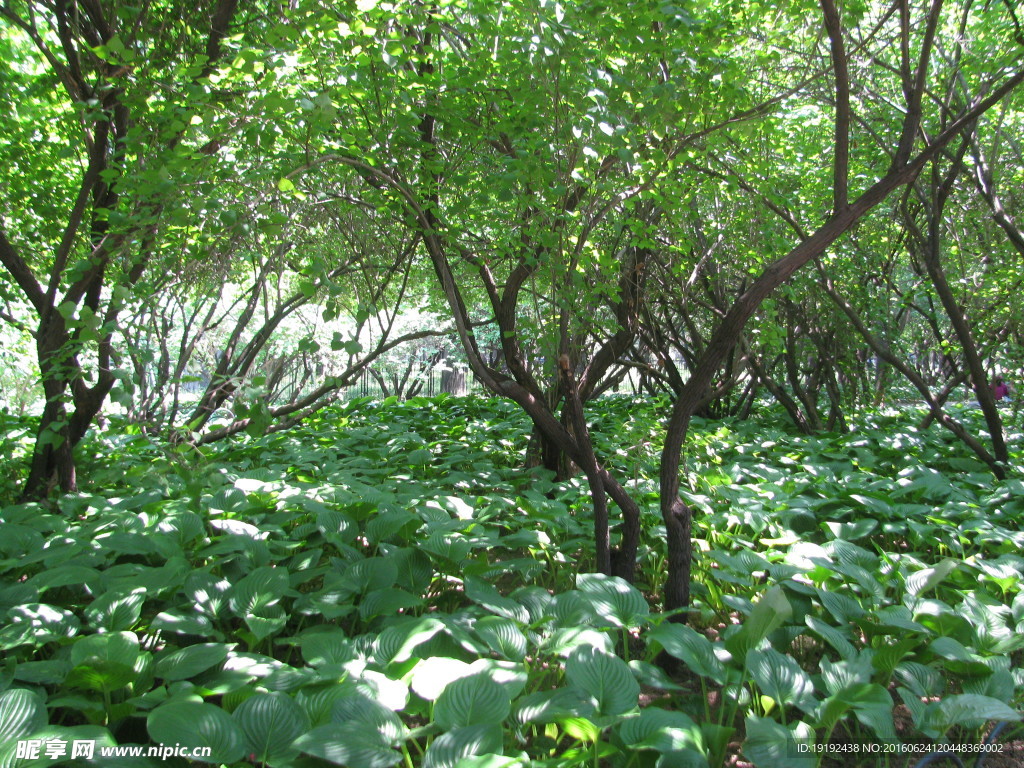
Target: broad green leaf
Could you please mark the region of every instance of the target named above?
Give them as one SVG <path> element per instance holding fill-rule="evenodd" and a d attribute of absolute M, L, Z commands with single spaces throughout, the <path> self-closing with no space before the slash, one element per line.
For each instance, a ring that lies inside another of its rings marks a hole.
<path fill-rule="evenodd" d="M 617 715 L 630 711 L 637 706 L 640 689 L 627 664 L 620 658 L 591 646 L 581 646 L 573 651 L 566 661 L 565 672 L 568 683 L 593 698 L 598 715 Z"/>
<path fill-rule="evenodd" d="M 462 758 L 479 755 L 500 754 L 503 746 L 502 732 L 500 726 L 492 724 L 479 724 L 454 729 L 435 738 L 427 750 L 423 763 L 423 768 L 455 768 Z"/>
<path fill-rule="evenodd" d="M 600 648 L 610 653 L 614 650 L 614 645 L 608 634 L 589 627 L 566 627 L 555 630 L 542 642 L 541 647 L 545 653 L 565 657 L 571 654 L 577 648 L 587 646 Z"/>
<path fill-rule="evenodd" d="M 258 613 L 245 616 L 244 621 L 256 642 L 261 641 L 281 631 L 287 623 L 288 617 L 283 608 L 276 604 L 259 608 Z"/>
<path fill-rule="evenodd" d="M 818 762 L 809 748 L 814 745 L 814 732 L 806 723 L 800 722 L 787 728 L 771 719 L 748 715 L 745 721 L 746 737 L 742 746 L 742 753 L 759 768 L 813 768 Z"/>
<path fill-rule="evenodd" d="M 680 692 L 687 689 L 675 683 L 659 666 L 637 659 L 627 662 L 630 668 L 638 682 L 642 685 L 665 691 Z"/>
<path fill-rule="evenodd" d="M 552 598 L 549 604 L 549 613 L 556 621 L 559 626 L 574 629 L 578 629 L 582 625 L 590 625 L 597 617 L 596 612 L 590 600 L 578 590 L 572 590 L 567 592 L 559 593 Z"/>
<path fill-rule="evenodd" d="M 111 692 L 127 685 L 135 680 L 137 676 L 135 666 L 140 654 L 138 637 L 129 632 L 94 635 L 79 638 L 71 648 L 70 660 L 73 667 L 66 682 L 72 686 L 100 691 Z"/>
<path fill-rule="evenodd" d="M 341 665 L 355 658 L 357 654 L 353 642 L 343 630 L 332 627 L 322 631 L 312 631 L 303 635 L 299 643 L 303 659 L 310 665 L 314 667 L 321 667 L 329 665 Z"/>
<path fill-rule="evenodd" d="M 515 623 L 510 619 L 498 616 L 488 616 L 477 620 L 474 625 L 474 631 L 488 646 L 495 653 L 509 660 L 520 662 L 524 659 L 527 653 L 528 639 Z"/>
<path fill-rule="evenodd" d="M 382 673 L 366 669 L 359 674 L 352 677 L 356 688 L 364 695 L 380 703 L 391 710 L 400 711 L 406 707 L 409 699 L 409 686 L 402 680 L 391 679 Z"/>
<path fill-rule="evenodd" d="M 50 605 L 38 603 L 30 603 L 13 607 L 7 612 L 7 625 L 0 630 L 0 649 L 12 648 L 25 644 L 41 645 L 53 641 L 75 636 L 81 627 L 78 618 L 68 610 Z"/>
<path fill-rule="evenodd" d="M 83 610 L 86 616 L 92 626 L 111 632 L 115 632 L 132 629 L 140 619 L 141 611 L 146 598 L 146 591 L 141 587 L 126 595 L 116 591 L 108 592 L 97 599 Z"/>
<path fill-rule="evenodd" d="M 319 686 L 312 686 L 308 685 L 300 689 L 295 696 L 296 702 L 301 706 L 308 717 L 313 727 L 327 724 L 332 721 L 333 705 L 338 699 L 354 695 L 355 689 L 350 680 L 343 683 L 330 683 Z"/>
<path fill-rule="evenodd" d="M 594 743 L 601 737 L 601 728 L 589 718 L 583 717 L 569 717 L 560 722 L 561 727 L 567 735 L 575 739 L 588 743 Z"/>
<path fill-rule="evenodd" d="M 376 730 L 385 741 L 396 748 L 406 739 L 406 728 L 396 713 L 376 700 L 361 694 L 356 694 L 339 698 L 334 701 L 331 714 L 332 720 L 337 723 L 358 722 L 370 729 Z"/>
<path fill-rule="evenodd" d="M 26 582 L 41 594 L 48 589 L 67 586 L 87 585 L 91 586 L 102 578 L 100 572 L 93 568 L 78 565 L 68 564 L 49 569 L 36 574 Z M 23 551 L 31 551 L 27 549 Z"/>
<path fill-rule="evenodd" d="M 155 660 L 156 664 L 155 672 L 156 676 L 168 681 L 185 680 L 201 673 L 225 661 L 232 646 L 221 643 L 203 643 L 160 654 Z"/>
<path fill-rule="evenodd" d="M 47 712 L 44 703 L 37 694 L 26 689 L 9 689 L 0 695 L 0 745 L 28 737 L 47 724 Z"/>
<path fill-rule="evenodd" d="M 411 451 L 406 455 L 405 460 L 411 465 L 415 466 L 429 464 L 433 459 L 433 455 L 430 450 L 421 448 Z"/>
<path fill-rule="evenodd" d="M 878 521 L 871 518 L 865 518 L 852 522 L 846 522 L 842 523 L 829 521 L 825 523 L 825 527 L 835 538 L 850 541 L 858 540 L 868 535 L 877 528 Z"/>
<path fill-rule="evenodd" d="M 360 616 L 365 619 L 370 619 L 377 616 L 390 616 L 401 612 L 407 609 L 420 607 L 424 601 L 421 597 L 397 588 L 376 589 L 367 593 L 359 605 Z"/>
<path fill-rule="evenodd" d="M 831 694 L 837 694 L 845 689 L 856 685 L 868 683 L 874 675 L 873 652 L 869 649 L 864 649 L 854 659 L 831 662 L 823 657 L 819 663 L 823 682 L 827 691 Z"/>
<path fill-rule="evenodd" d="M 231 593 L 230 604 L 235 614 L 240 617 L 259 615 L 260 609 L 274 605 L 283 597 L 289 588 L 288 574 L 285 569 L 264 566 L 254 570 L 237 583 Z"/>
<path fill-rule="evenodd" d="M 888 691 L 877 683 L 864 683 L 849 687 L 839 694 L 839 698 L 850 704 L 852 710 L 859 721 L 870 728 L 883 743 L 894 743 L 897 739 L 893 716 L 893 700 Z"/>
<path fill-rule="evenodd" d="M 166 744 L 187 744 L 193 747 L 210 747 L 210 757 L 198 758 L 201 762 L 218 763 L 229 763 L 241 759 L 246 752 L 242 731 L 225 711 L 211 704 L 187 701 L 169 703 L 152 710 L 147 719 L 147 730 L 153 741 Z"/>
<path fill-rule="evenodd" d="M 477 674 L 460 678 L 449 683 L 437 699 L 434 708 L 434 718 L 438 725 L 447 730 L 459 727 L 474 725 L 499 724 L 508 716 L 511 704 L 509 696 L 504 687 L 484 674 Z"/>
<path fill-rule="evenodd" d="M 403 510 L 393 510 L 376 514 L 366 525 L 365 532 L 368 540 L 375 544 L 384 542 L 401 543 L 407 543 L 416 531 L 422 524 L 422 520 L 416 515 L 411 512 Z M 418 542 L 422 545 L 426 542 Z M 394 563 L 392 567 L 397 567 Z"/>
<path fill-rule="evenodd" d="M 649 607 L 645 599 L 638 589 L 621 578 L 599 574 L 579 574 L 576 580 L 577 588 L 590 602 L 595 613 L 597 626 L 636 627 L 646 623 L 649 613 Z"/>
<path fill-rule="evenodd" d="M 802 669 L 792 657 L 784 655 L 772 648 L 761 650 L 752 650 L 748 652 L 746 660 L 747 669 L 762 692 L 782 706 L 795 706 L 809 712 L 814 706 L 814 687 L 809 675 Z"/>
<path fill-rule="evenodd" d="M 768 589 L 757 603 L 738 631 L 725 641 L 725 647 L 737 659 L 745 658 L 747 652 L 755 648 L 773 631 L 779 627 L 792 616 L 793 610 L 781 587 L 777 585 Z"/>
<path fill-rule="evenodd" d="M 957 561 L 946 559 L 935 566 L 917 571 L 907 577 L 906 584 L 907 592 L 916 597 L 935 587 L 949 576 L 959 565 Z"/>
<path fill-rule="evenodd" d="M 455 768 L 530 768 L 533 762 L 523 757 L 510 757 L 491 753 L 493 754 L 466 756 L 459 759 Z"/>
<path fill-rule="evenodd" d="M 667 753 L 685 750 L 693 750 L 700 754 L 704 753 L 704 740 L 700 729 L 691 718 L 680 712 L 671 712 L 655 707 L 649 707 L 642 709 L 639 716 L 626 719 L 617 728 L 618 735 L 626 745 L 634 749 L 651 749 L 661 753 Z"/>
<path fill-rule="evenodd" d="M 943 698 L 936 707 L 930 707 L 922 727 L 923 732 L 938 738 L 955 726 L 962 726 L 976 729 L 988 721 L 1002 721 L 1017 722 L 1022 719 L 1022 715 L 1002 701 L 988 696 L 973 694 L 959 694 Z"/>
<path fill-rule="evenodd" d="M 552 690 L 537 691 L 516 700 L 512 712 L 513 718 L 520 723 L 535 723 L 542 724 L 558 722 L 571 717 L 593 715 L 594 706 L 587 695 L 574 688 L 557 688 Z"/>
<path fill-rule="evenodd" d="M 1013 701 L 1016 686 L 1016 681 L 1013 674 L 1007 670 L 997 670 L 988 676 L 963 679 L 962 684 L 964 693 L 982 695 L 1008 703 Z"/>
<path fill-rule="evenodd" d="M 381 557 L 371 557 L 354 563 L 346 570 L 345 579 L 353 592 L 363 593 L 392 587 L 397 579 L 398 571 L 396 563 L 392 559 Z"/>
<path fill-rule="evenodd" d="M 465 579 L 465 592 L 468 598 L 492 613 L 512 620 L 521 624 L 526 624 L 529 620 L 529 614 L 525 607 L 513 600 L 503 596 L 491 585 L 480 579 L 470 576 Z"/>
<path fill-rule="evenodd" d="M 894 676 L 919 698 L 928 698 L 941 696 L 945 689 L 945 680 L 942 674 L 935 668 L 913 661 L 902 661 L 894 671 Z"/>
<path fill-rule="evenodd" d="M 814 616 L 808 615 L 805 619 L 805 623 L 812 631 L 831 645 L 839 654 L 842 659 L 850 659 L 856 657 L 857 650 L 842 631 Z"/>
<path fill-rule="evenodd" d="M 279 692 L 258 693 L 242 702 L 233 712 L 232 717 L 240 728 L 245 740 L 245 753 L 255 756 L 254 761 L 273 764 L 281 760 L 296 756 L 299 752 L 292 747 L 292 742 L 310 729 L 310 721 L 301 707 L 287 694 Z"/>
<path fill-rule="evenodd" d="M 861 618 L 865 612 L 863 606 L 855 599 L 847 594 L 818 588 L 817 593 L 822 605 L 832 614 L 838 624 L 843 625 Z"/>
<path fill-rule="evenodd" d="M 681 624 L 665 622 L 647 634 L 648 641 L 658 642 L 669 655 L 681 660 L 696 674 L 711 679 L 720 684 L 725 682 L 726 673 L 725 666 L 716 654 L 715 645 L 706 637 L 690 627 Z"/>
<path fill-rule="evenodd" d="M 421 697 L 430 701 L 436 700 L 447 685 L 460 678 L 473 674 L 470 665 L 457 659 L 444 657 L 432 657 L 420 661 L 413 670 L 410 687 Z"/>
<path fill-rule="evenodd" d="M 333 723 L 317 727 L 294 742 L 294 746 L 302 752 L 322 759 L 334 764 L 354 768 L 389 768 L 402 760 L 401 753 L 391 748 L 378 732 L 357 721 L 339 724 Z"/>
<path fill-rule="evenodd" d="M 401 663 L 409 660 L 417 648 L 428 641 L 445 628 L 444 623 L 433 617 L 424 616 L 390 626 L 383 630 L 374 642 L 375 656 L 379 663 Z"/>
<path fill-rule="evenodd" d="M 215 630 L 212 622 L 208 617 L 197 614 L 188 614 L 167 611 L 157 614 L 149 625 L 151 629 L 183 635 L 197 635 L 201 637 L 219 637 L 220 633 Z"/>

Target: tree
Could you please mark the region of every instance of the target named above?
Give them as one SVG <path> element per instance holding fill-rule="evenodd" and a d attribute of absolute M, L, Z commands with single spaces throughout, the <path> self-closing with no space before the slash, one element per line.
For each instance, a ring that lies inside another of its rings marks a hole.
<path fill-rule="evenodd" d="M 68 492 L 77 488 L 73 449 L 89 428 L 116 380 L 112 362 L 114 330 L 126 300 L 159 250 L 160 240 L 187 208 L 177 193 L 181 186 L 196 183 L 214 150 L 190 141 L 190 127 L 202 109 L 224 96 L 208 79 L 227 52 L 227 38 L 236 20 L 236 0 L 221 0 L 208 10 L 190 4 L 173 2 L 139 5 L 26 1 L 5 3 L 0 11 L 3 46 L 20 64 L 6 76 L 16 87 L 4 90 L 7 137 L 0 152 L 15 181 L 6 190 L 0 223 L 0 260 L 7 278 L 31 308 L 35 319 L 34 335 L 45 403 L 24 494 L 30 498 L 42 497 L 53 484 Z"/>
<path fill-rule="evenodd" d="M 936 37 L 944 23 L 949 23 L 942 2 L 935 2 L 917 19 L 908 3 L 896 5 L 877 19 L 865 18 L 871 37 L 887 25 L 891 26 L 900 60 L 894 65 L 888 64 L 881 48 L 872 59 L 878 82 L 895 73 L 901 98 L 896 118 L 874 129 L 874 135 L 892 136 L 891 162 L 881 175 L 860 190 L 851 190 L 851 139 L 855 136 L 851 95 L 853 59 L 848 42 L 854 34 L 847 30 L 836 6 L 829 0 L 822 0 L 822 26 L 828 40 L 834 96 L 832 162 L 828 170 L 831 213 L 785 255 L 767 266 L 741 295 L 736 298 L 716 328 L 705 351 L 674 404 L 667 426 L 667 436 L 661 459 L 660 504 L 667 531 L 669 560 L 665 599 L 667 609 L 683 608 L 689 604 L 692 511 L 679 496 L 679 466 L 688 426 L 706 390 L 730 351 L 738 342 L 748 320 L 775 289 L 787 282 L 800 268 L 822 256 L 842 236 L 900 188 L 914 181 L 925 167 L 951 143 L 968 133 L 983 114 L 998 104 L 1024 81 L 1024 70 L 1004 62 L 1016 61 L 1015 40 L 997 37 L 984 68 L 974 73 L 981 81 L 977 91 L 986 95 L 965 105 L 953 119 L 942 119 L 934 132 L 924 121 L 932 71 L 943 64 L 934 56 Z M 953 17 L 978 21 L 970 9 L 952 9 Z"/>

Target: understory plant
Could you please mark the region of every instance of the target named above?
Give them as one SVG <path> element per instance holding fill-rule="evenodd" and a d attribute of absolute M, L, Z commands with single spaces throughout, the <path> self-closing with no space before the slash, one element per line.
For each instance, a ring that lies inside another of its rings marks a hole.
<path fill-rule="evenodd" d="M 299 429 L 210 447 L 162 447 L 120 425 L 92 437 L 81 457 L 95 483 L 89 491 L 60 497 L 55 506 L 11 503 L 0 512 L 0 651 L 0 767 L 54 765 L 71 758 L 18 755 L 18 741 L 208 747 L 206 758 L 117 757 L 118 765 L 214 765 L 488 768 L 503 766 L 723 766 L 739 754 L 759 767 L 830 765 L 826 745 L 872 745 L 880 764 L 903 765 L 907 746 L 980 744 L 993 722 L 1019 722 L 1024 615 L 1020 479 L 998 482 L 941 435 L 916 430 L 900 415 L 875 415 L 845 435 L 798 436 L 781 427 L 732 422 L 700 425 L 691 442 L 686 500 L 697 509 L 694 603 L 683 624 L 653 601 L 664 551 L 655 498 L 649 499 L 637 582 L 596 574 L 585 483 L 520 468 L 530 427 L 508 404 L 473 397 L 377 402 L 359 400 L 325 412 Z M 609 398 L 599 427 L 635 437 L 636 449 L 623 457 L 639 490 L 651 487 L 659 438 L 655 413 L 641 402 Z"/>

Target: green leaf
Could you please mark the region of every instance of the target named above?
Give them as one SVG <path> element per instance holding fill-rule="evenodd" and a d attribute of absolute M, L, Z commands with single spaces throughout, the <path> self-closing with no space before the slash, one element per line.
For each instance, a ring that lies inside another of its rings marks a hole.
<path fill-rule="evenodd" d="M 406 728 L 396 713 L 378 701 L 361 694 L 357 694 L 336 699 L 332 708 L 332 718 L 337 723 L 356 722 L 378 732 L 384 741 L 395 747 L 400 746 L 407 736 Z"/>
<path fill-rule="evenodd" d="M 85 585 L 91 588 L 94 583 L 100 579 L 100 573 L 96 569 L 78 565 L 62 565 L 39 573 L 28 580 L 28 584 L 38 590 L 40 594 L 50 588 L 69 586 Z"/>
<path fill-rule="evenodd" d="M 131 632 L 122 632 L 99 635 L 92 635 L 78 639 L 72 647 L 70 657 L 73 668 L 67 679 L 68 684 L 77 687 L 100 691 L 111 692 L 129 684 L 137 677 L 135 665 L 140 654 L 139 639 Z"/>
<path fill-rule="evenodd" d="M 627 663 L 640 685 L 665 691 L 677 692 L 686 691 L 685 687 L 676 683 L 659 667 L 639 659 L 633 659 Z"/>
<path fill-rule="evenodd" d="M 835 538 L 850 541 L 861 539 L 871 533 L 878 526 L 878 521 L 871 518 L 865 518 L 851 522 L 826 522 L 825 526 Z"/>
<path fill-rule="evenodd" d="M 410 465 L 415 466 L 430 464 L 433 459 L 433 453 L 428 449 L 420 448 L 407 453 L 406 460 Z"/>
<path fill-rule="evenodd" d="M 464 586 L 467 597 L 490 612 L 525 625 L 529 620 L 529 614 L 526 608 L 512 599 L 503 596 L 492 586 L 481 579 L 471 576 L 465 578 Z"/>
<path fill-rule="evenodd" d="M 479 724 L 454 729 L 435 738 L 427 750 L 423 763 L 423 768 L 455 768 L 462 758 L 479 755 L 496 754 L 502 752 L 503 742 L 501 727 L 493 724 Z"/>
<path fill-rule="evenodd" d="M 922 729 L 943 734 L 955 725 L 976 729 L 988 721 L 1002 721 L 1017 722 L 1022 719 L 1022 715 L 1004 702 L 988 696 L 973 694 L 959 694 L 943 698 L 936 708 L 931 709 Z"/>
<path fill-rule="evenodd" d="M 580 646 L 569 655 L 565 667 L 566 678 L 569 683 L 592 697 L 599 715 L 619 715 L 634 709 L 638 703 L 640 689 L 627 664 L 619 657 L 590 646 Z"/>
<path fill-rule="evenodd" d="M 168 681 L 186 680 L 224 662 L 227 658 L 231 646 L 221 643 L 201 643 L 158 655 L 156 659 L 155 672 L 156 676 Z"/>
<path fill-rule="evenodd" d="M 409 660 L 417 648 L 430 640 L 445 627 L 444 623 L 433 617 L 418 617 L 405 622 L 387 627 L 377 638 L 374 644 L 376 659 L 381 663 L 401 663 Z"/>
<path fill-rule="evenodd" d="M 830 694 L 836 694 L 852 686 L 869 682 L 874 674 L 873 659 L 873 651 L 869 649 L 863 649 L 854 659 L 831 662 L 823 657 L 819 663 L 825 688 Z"/>
<path fill-rule="evenodd" d="M 700 754 L 705 752 L 704 740 L 700 729 L 691 718 L 680 712 L 671 712 L 655 707 L 647 707 L 642 710 L 639 716 L 626 719 L 617 727 L 617 733 L 624 743 L 633 749 L 650 749 L 663 753 L 693 750 Z"/>
<path fill-rule="evenodd" d="M 140 646 L 138 638 L 133 632 L 119 632 L 109 634 L 95 635 L 79 638 L 72 646 L 70 656 L 71 664 L 76 665 L 91 663 L 98 660 L 107 661 L 113 661 L 128 667 L 133 666 L 140 653 Z"/>
<path fill-rule="evenodd" d="M 349 680 L 344 683 L 337 683 L 325 685 L 321 687 L 305 686 L 296 693 L 296 701 L 303 709 L 314 727 L 327 724 L 332 721 L 333 704 L 339 699 L 353 695 L 353 685 Z"/>
<path fill-rule="evenodd" d="M 412 672 L 411 687 L 416 694 L 429 701 L 435 701 L 449 684 L 455 680 L 473 674 L 469 664 L 454 658 L 438 656 L 424 659 L 418 663 Z"/>
<path fill-rule="evenodd" d="M 0 649 L 11 648 L 25 644 L 41 644 L 74 636 L 79 632 L 80 620 L 68 610 L 42 603 L 28 603 L 10 608 L 7 614 L 7 625 L 0 632 Z"/>
<path fill-rule="evenodd" d="M 357 721 L 338 724 L 328 724 L 315 728 L 295 741 L 294 746 L 302 752 L 338 765 L 354 768 L 389 768 L 402 760 L 402 755 L 390 746 L 377 731 L 367 728 L 365 724 Z"/>
<path fill-rule="evenodd" d="M 263 566 L 254 570 L 237 583 L 231 593 L 230 606 L 237 616 L 244 617 L 258 615 L 260 609 L 276 604 L 285 594 L 289 588 L 288 573 L 286 569 Z"/>
<path fill-rule="evenodd" d="M 516 700 L 512 715 L 516 722 L 544 724 L 558 722 L 574 716 L 588 716 L 593 714 L 593 705 L 584 700 L 582 692 L 574 688 L 558 688 L 551 690 L 544 690 L 535 692 Z"/>
<path fill-rule="evenodd" d="M 311 666 L 316 667 L 344 664 L 356 658 L 357 652 L 352 641 L 343 630 L 332 627 L 317 631 L 311 631 L 303 635 L 299 643 L 303 659 Z"/>
<path fill-rule="evenodd" d="M 814 732 L 806 723 L 800 722 L 788 728 L 771 719 L 748 715 L 745 722 L 746 737 L 742 746 L 743 754 L 759 768 L 813 768 L 817 761 L 811 751 L 801 752 L 800 745 L 807 747 L 814 744 Z"/>
<path fill-rule="evenodd" d="M 763 694 L 770 696 L 774 701 L 783 706 L 796 706 L 808 712 L 814 705 L 814 687 L 809 675 L 802 669 L 792 657 L 784 655 L 772 648 L 762 650 L 752 650 L 748 652 L 746 660 L 747 669 Z"/>
<path fill-rule="evenodd" d="M 670 655 L 683 661 L 691 671 L 700 676 L 709 678 L 720 684 L 725 683 L 726 673 L 725 667 L 716 654 L 714 644 L 706 637 L 690 627 L 675 623 L 665 622 L 647 634 L 648 641 L 657 642 Z"/>
<path fill-rule="evenodd" d="M 193 747 L 210 747 L 211 755 L 197 760 L 212 763 L 230 763 L 241 759 L 245 753 L 244 737 L 240 728 L 224 710 L 210 704 L 189 701 L 168 703 L 152 711 L 147 718 L 147 730 L 153 741 L 166 744 L 187 744 Z"/>
<path fill-rule="evenodd" d="M 906 578 L 906 589 L 909 594 L 916 597 L 935 587 L 949 576 L 958 566 L 958 562 L 950 559 L 945 559 L 935 566 L 917 571 Z"/>
<path fill-rule="evenodd" d="M 725 647 L 736 659 L 744 659 L 748 651 L 757 647 L 773 631 L 779 627 L 792 616 L 793 610 L 781 586 L 776 585 L 767 590 L 757 603 L 738 631 L 725 640 Z"/>
<path fill-rule="evenodd" d="M 423 598 L 398 588 L 388 588 L 370 591 L 360 603 L 359 609 L 360 616 L 365 619 L 370 619 L 376 616 L 389 616 L 397 614 L 407 609 L 421 607 L 424 602 Z"/>
<path fill-rule="evenodd" d="M 0 744 L 4 744 L 28 737 L 47 724 L 46 707 L 40 697 L 33 692 L 25 689 L 10 689 L 0 695 Z"/>
<path fill-rule="evenodd" d="M 897 739 L 893 716 L 893 700 L 888 691 L 878 683 L 862 683 L 848 688 L 837 694 L 837 698 L 848 704 L 859 721 L 873 730 L 880 740 L 887 743 L 894 743 Z"/>
<path fill-rule="evenodd" d="M 447 685 L 436 701 L 434 709 L 434 720 L 444 729 L 473 725 L 500 724 L 509 714 L 511 702 L 509 696 L 504 687 L 484 674 L 476 674 L 454 680 Z"/>
<path fill-rule="evenodd" d="M 843 659 L 850 659 L 856 656 L 857 650 L 842 631 L 814 616 L 809 615 L 805 616 L 805 623 L 812 631 L 831 645 Z"/>
<path fill-rule="evenodd" d="M 945 689 L 945 681 L 941 673 L 935 668 L 913 661 L 903 661 L 897 667 L 894 672 L 895 677 L 902 682 L 920 699 L 941 696 Z"/>
<path fill-rule="evenodd" d="M 576 580 L 577 588 L 590 602 L 596 614 L 598 626 L 629 627 L 636 627 L 646 623 L 649 613 L 649 605 L 638 589 L 621 578 L 599 574 L 579 574 Z"/>
<path fill-rule="evenodd" d="M 527 653 L 528 642 L 526 637 L 516 624 L 510 619 L 498 616 L 488 616 L 477 620 L 474 626 L 474 631 L 488 646 L 491 650 L 504 658 L 518 662 L 523 661 Z"/>
<path fill-rule="evenodd" d="M 559 722 L 562 728 L 569 737 L 588 743 L 594 743 L 601 737 L 601 728 L 589 718 L 583 717 L 571 717 Z"/>
<path fill-rule="evenodd" d="M 310 729 L 310 721 L 302 708 L 287 694 L 280 692 L 258 693 L 247 699 L 236 708 L 232 715 L 242 731 L 245 741 L 245 753 L 255 756 L 254 761 L 272 763 L 295 756 L 299 753 L 292 746 L 292 742 Z"/>

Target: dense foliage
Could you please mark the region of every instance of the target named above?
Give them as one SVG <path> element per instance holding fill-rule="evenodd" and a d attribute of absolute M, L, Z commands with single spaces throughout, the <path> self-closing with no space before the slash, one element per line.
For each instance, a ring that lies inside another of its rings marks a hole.
<path fill-rule="evenodd" d="M 666 555 L 657 506 L 656 457 L 663 435 L 652 403 L 627 397 L 600 400 L 593 429 L 631 445 L 615 459 L 646 506 L 637 584 L 594 573 L 587 492 L 578 478 L 556 482 L 546 470 L 521 471 L 530 423 L 507 402 L 445 397 L 376 404 L 362 401 L 325 411 L 301 428 L 257 439 L 242 437 L 215 447 L 168 449 L 120 426 L 90 438 L 81 456 L 94 485 L 47 508 L 30 503 L 4 506 L 0 647 L 6 660 L 0 688 L 6 767 L 53 764 L 15 759 L 13 738 L 97 739 L 100 744 L 164 743 L 211 746 L 213 764 L 287 766 L 722 766 L 739 755 L 761 767 L 832 765 L 836 755 L 799 753 L 798 745 L 880 744 L 895 751 L 863 763 L 904 765 L 907 745 L 978 744 L 994 721 L 1020 721 L 1024 608 L 1020 480 L 993 482 L 984 464 L 939 432 L 917 430 L 903 412 L 861 418 L 850 433 L 801 436 L 773 409 L 753 421 L 703 422 L 692 432 L 684 493 L 697 508 L 694 615 L 688 626 L 668 622 L 656 603 Z"/>
<path fill-rule="evenodd" d="M 3 0 L 0 4 L 0 615 L 0 766 L 37 762 L 24 737 L 89 735 L 106 743 L 203 741 L 216 764 L 377 766 L 628 765 L 813 765 L 841 761 L 818 748 L 878 744 L 889 763 L 914 754 L 898 745 L 979 744 L 1019 721 L 1019 404 L 1006 384 L 1024 379 L 1024 232 L 1019 228 L 1024 22 L 1012 0 L 436 0 L 302 0 L 257 4 L 228 0 Z"/>

